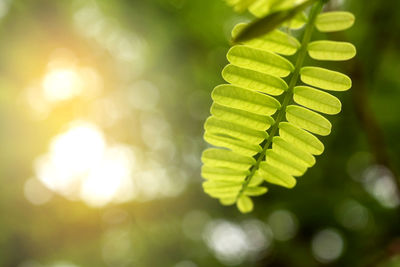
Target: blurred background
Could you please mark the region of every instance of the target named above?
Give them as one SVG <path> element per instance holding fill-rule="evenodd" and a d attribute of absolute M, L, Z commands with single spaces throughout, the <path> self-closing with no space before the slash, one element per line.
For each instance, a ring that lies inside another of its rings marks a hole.
<path fill-rule="evenodd" d="M 351 11 L 358 17 L 355 26 L 344 34 L 329 37 L 353 42 L 358 47 L 358 57 L 348 62 L 328 66 L 351 75 L 354 85 L 351 91 L 340 95 L 344 107 L 341 115 L 331 118 L 334 132 L 323 140 L 327 150 L 292 190 L 271 186 L 268 194 L 256 199 L 255 211 L 244 216 L 233 207 L 224 207 L 201 191 L 200 156 L 206 145 L 202 139 L 203 123 L 209 112 L 212 88 L 223 82 L 220 73 L 225 64 L 231 29 L 236 23 L 252 19 L 248 14 L 237 15 L 221 0 L 64 0 L 0 0 L 0 266 L 9 267 L 167 266 L 180 267 L 231 266 L 400 266 L 400 192 L 398 171 L 400 164 L 400 1 L 332 0 L 328 8 Z"/>

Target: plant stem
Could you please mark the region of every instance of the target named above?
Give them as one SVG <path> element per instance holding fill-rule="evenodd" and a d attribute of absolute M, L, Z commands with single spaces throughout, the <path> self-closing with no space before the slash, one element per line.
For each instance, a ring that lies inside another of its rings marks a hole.
<path fill-rule="evenodd" d="M 303 65 L 305 58 L 307 54 L 307 46 L 311 39 L 312 34 L 317 16 L 321 11 L 323 7 L 325 0 L 318 0 L 318 2 L 313 5 L 311 9 L 308 21 L 306 26 L 301 45 L 298 56 L 296 62 L 294 71 L 291 77 L 290 82 L 280 109 L 275 120 L 275 123 L 271 126 L 270 131 L 268 138 L 264 143 L 262 152 L 258 153 L 255 165 L 251 168 L 250 173 L 245 179 L 242 188 L 239 192 L 237 198 L 238 199 L 246 189 L 251 180 L 254 176 L 255 172 L 259 169 L 260 164 L 265 158 L 266 153 L 272 143 L 273 138 L 277 133 L 280 122 L 283 121 L 286 112 L 286 108 L 289 104 L 293 98 L 293 90 L 297 83 L 300 75 L 300 71 Z"/>

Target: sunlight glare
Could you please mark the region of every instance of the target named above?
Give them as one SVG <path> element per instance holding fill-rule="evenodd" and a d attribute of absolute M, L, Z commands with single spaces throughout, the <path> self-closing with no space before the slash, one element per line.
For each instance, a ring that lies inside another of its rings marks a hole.
<path fill-rule="evenodd" d="M 45 96 L 47 100 L 51 102 L 55 102 L 69 99 L 81 93 L 82 89 L 82 81 L 78 73 L 74 69 L 64 68 L 60 68 L 58 69 L 54 69 L 49 71 L 45 76 L 42 83 Z"/>
<path fill-rule="evenodd" d="M 110 202 L 123 202 L 132 198 L 133 192 L 132 172 L 135 165 L 133 154 L 129 147 L 122 145 L 115 145 L 111 146 L 107 144 L 104 136 L 100 129 L 88 122 L 76 122 L 65 132 L 55 137 L 50 145 L 49 153 L 39 158 L 36 164 L 36 170 L 39 180 L 48 188 L 61 194 L 62 195 L 71 199 L 81 199 L 91 206 L 103 206 Z"/>

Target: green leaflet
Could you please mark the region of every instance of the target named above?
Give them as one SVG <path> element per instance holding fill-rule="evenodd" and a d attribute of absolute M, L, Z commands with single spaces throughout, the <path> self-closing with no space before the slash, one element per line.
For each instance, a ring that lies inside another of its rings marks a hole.
<path fill-rule="evenodd" d="M 255 130 L 266 131 L 273 123 L 274 125 L 274 120 L 269 116 L 265 116 L 239 109 L 232 108 L 214 103 L 211 108 L 210 112 L 217 118 L 226 121 L 233 122 Z"/>
<path fill-rule="evenodd" d="M 231 64 L 244 68 L 256 70 L 260 72 L 281 77 L 286 77 L 295 69 L 292 63 L 286 59 L 271 52 L 252 48 L 246 46 L 238 45 L 233 47 L 228 51 L 227 58 Z"/>
<path fill-rule="evenodd" d="M 241 140 L 234 138 L 231 136 L 227 136 L 216 134 L 211 134 L 207 131 L 204 135 L 204 140 L 208 142 L 208 143 L 217 147 L 224 147 L 229 149 L 239 154 L 247 156 L 253 156 L 261 152 L 263 150 L 262 149 L 259 145 L 255 144 L 250 144 Z"/>
<path fill-rule="evenodd" d="M 254 158 L 244 156 L 228 150 L 221 149 L 209 148 L 204 151 L 202 155 L 202 162 L 206 165 L 210 167 L 225 168 L 229 168 L 234 170 L 243 171 L 247 171 L 255 162 Z"/>
<path fill-rule="evenodd" d="M 229 206 L 235 204 L 237 200 L 236 196 L 232 196 L 234 197 L 224 197 L 220 198 L 220 202 L 222 205 Z"/>
<path fill-rule="evenodd" d="M 271 6 L 270 6 L 272 1 L 268 0 L 256 0 L 255 3 L 248 8 L 250 13 L 259 18 L 266 16 L 271 10 Z"/>
<path fill-rule="evenodd" d="M 249 174 L 249 171 L 241 171 L 225 168 L 211 167 L 203 164 L 202 169 L 202 174 L 205 179 L 213 180 L 215 181 L 236 182 L 240 181 L 239 182 L 243 181 L 245 177 Z"/>
<path fill-rule="evenodd" d="M 341 109 L 341 102 L 335 97 L 325 92 L 306 86 L 298 86 L 294 88 L 294 100 L 297 104 L 302 105 L 308 108 L 327 114 L 333 115 L 339 113 Z"/>
<path fill-rule="evenodd" d="M 295 0 L 257 0 L 248 8 L 251 13 L 257 17 L 263 17 L 275 11 L 276 11 L 293 8 L 292 7 L 299 1 Z"/>
<path fill-rule="evenodd" d="M 324 32 L 332 32 L 345 30 L 353 26 L 355 19 L 354 15 L 352 13 L 348 12 L 338 11 L 334 11 L 336 12 L 328 12 L 320 14 L 317 18 L 316 23 L 316 27 L 319 31 Z"/>
<path fill-rule="evenodd" d="M 235 139 L 241 140 L 249 143 L 253 145 L 256 145 L 262 142 L 268 135 L 265 131 L 260 131 L 252 129 L 242 126 L 242 125 L 221 120 L 211 115 L 207 120 L 204 127 L 207 133 L 224 136 L 229 136 Z"/>
<path fill-rule="evenodd" d="M 249 181 L 248 185 L 249 189 L 251 187 L 255 187 L 263 183 L 264 181 L 263 177 L 255 175 L 254 175 L 252 179 Z"/>
<path fill-rule="evenodd" d="M 286 107 L 286 117 L 289 122 L 301 128 L 313 133 L 325 136 L 330 134 L 331 130 L 331 123 L 326 119 L 322 116 L 314 112 L 299 106 L 291 105 Z"/>
<path fill-rule="evenodd" d="M 299 3 L 297 0 L 229 0 L 231 4 L 242 10 L 247 9 L 264 18 L 255 23 L 237 25 L 232 32 L 233 39 L 250 30 L 252 38 L 242 38 L 242 44 L 233 46 L 228 52 L 227 57 L 230 63 L 222 71 L 223 78 L 229 83 L 215 87 L 212 93 L 213 104 L 210 111 L 212 116 L 206 120 L 204 138 L 210 144 L 220 148 L 207 148 L 202 155 L 202 176 L 206 180 L 203 184 L 204 191 L 224 205 L 236 205 L 241 212 L 250 212 L 253 208 L 251 197 L 263 195 L 269 190 L 261 184 L 265 182 L 292 189 L 296 184 L 296 177 L 300 177 L 316 163 L 315 156 L 324 152 L 324 145 L 314 134 L 325 136 L 331 133 L 332 124 L 320 113 L 332 115 L 339 113 L 341 109 L 341 104 L 338 98 L 322 90 L 345 91 L 351 88 L 351 79 L 339 72 L 318 67 L 304 67 L 303 63 L 307 56 L 317 60 L 332 61 L 350 60 L 356 53 L 355 47 L 349 43 L 323 40 L 311 42 L 314 25 L 321 31 L 336 31 L 350 27 L 354 21 L 354 17 L 346 12 L 320 14 L 325 0 L 304 0 Z M 297 26 L 307 21 L 301 44 L 290 33 L 269 27 L 290 13 L 290 20 L 279 22 L 284 28 Z M 314 2 L 306 21 L 303 12 L 296 7 L 303 6 Z M 291 62 L 282 56 L 293 56 L 296 62 Z M 278 101 L 273 96 L 280 96 Z"/>
<path fill-rule="evenodd" d="M 296 164 L 303 165 L 307 167 L 312 167 L 315 163 L 315 159 L 313 155 L 311 154 L 284 140 L 283 138 L 277 136 L 273 138 L 273 143 L 272 147 L 274 151 L 274 152 L 291 161 L 296 162 Z"/>
<path fill-rule="evenodd" d="M 238 199 L 237 204 L 237 206 L 239 210 L 243 213 L 246 213 L 252 211 L 254 206 L 253 201 L 248 197 L 244 195 L 243 195 Z"/>
<path fill-rule="evenodd" d="M 293 188 L 296 184 L 296 179 L 292 176 L 288 174 L 284 171 L 268 163 L 264 162 L 263 161 L 260 165 L 259 171 L 266 181 L 270 183 L 282 186 L 288 188 Z"/>
<path fill-rule="evenodd" d="M 229 64 L 223 69 L 222 74 L 223 78 L 228 82 L 234 85 L 247 89 L 266 93 L 272 95 L 276 96 L 281 94 L 286 91 L 288 87 L 285 81 L 278 77 L 271 75 L 252 70 L 239 67 Z"/>
<path fill-rule="evenodd" d="M 254 113 L 262 115 L 271 115 L 275 113 L 278 108 L 280 108 L 280 104 L 277 100 L 270 96 L 238 87 L 230 85 L 220 85 L 215 88 L 212 93 L 212 98 L 215 103 L 225 106 L 229 107 L 248 111 Z"/>
<path fill-rule="evenodd" d="M 205 181 L 207 182 L 203 182 L 203 188 L 209 195 L 213 197 L 218 198 L 224 197 L 224 198 L 228 197 L 232 197 L 234 195 L 238 193 L 241 187 L 241 183 L 239 182 L 225 182 L 209 181 Z"/>
<path fill-rule="evenodd" d="M 314 155 L 319 155 L 323 153 L 324 149 L 324 145 L 313 135 L 307 132 L 292 124 L 285 122 L 281 122 L 279 125 L 279 133 L 282 138 L 289 143 L 293 144 L 293 145 L 302 150 Z"/>
<path fill-rule="evenodd" d="M 264 194 L 269 190 L 265 187 L 249 187 L 251 186 L 247 187 L 245 191 L 244 192 L 245 195 L 248 196 L 259 196 Z"/>
<path fill-rule="evenodd" d="M 308 168 L 303 164 L 289 158 L 286 158 L 272 149 L 268 149 L 266 153 L 266 162 L 272 166 L 273 166 L 285 172 L 290 175 L 297 176 L 302 176 Z"/>
<path fill-rule="evenodd" d="M 322 60 L 339 61 L 348 60 L 352 58 L 356 55 L 356 50 L 354 46 L 350 43 L 345 42 L 325 41 L 316 41 L 308 44 L 308 52 L 310 56 L 314 59 L 318 60 Z"/>
<path fill-rule="evenodd" d="M 305 83 L 309 85 L 317 87 L 323 89 L 334 91 L 345 91 L 351 88 L 352 84 L 351 79 L 347 76 L 341 73 L 317 67 L 303 67 L 301 70 L 301 80 Z"/>
<path fill-rule="evenodd" d="M 269 33 L 263 36 L 243 42 L 244 45 L 254 48 L 262 50 L 267 50 L 278 54 L 285 55 L 292 55 L 296 53 L 300 47 L 300 43 L 297 39 L 282 31 L 278 30 L 274 30 Z M 232 37 L 235 38 L 239 32 L 245 28 L 248 25 L 244 23 L 240 23 L 234 27 L 232 33 Z"/>

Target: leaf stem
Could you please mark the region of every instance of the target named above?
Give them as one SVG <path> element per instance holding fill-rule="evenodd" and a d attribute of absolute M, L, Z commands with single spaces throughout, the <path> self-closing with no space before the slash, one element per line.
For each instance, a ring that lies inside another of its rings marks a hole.
<path fill-rule="evenodd" d="M 267 140 L 262 143 L 263 149 L 260 153 L 256 155 L 256 162 L 254 166 L 250 169 L 250 174 L 246 177 L 242 187 L 238 194 L 237 199 L 241 196 L 248 186 L 255 173 L 259 168 L 260 164 L 265 158 L 266 153 L 270 146 L 271 146 L 273 137 L 277 134 L 279 123 L 283 120 L 286 112 L 286 108 L 289 104 L 293 98 L 293 90 L 299 80 L 300 72 L 307 54 L 307 46 L 311 39 L 312 34 L 317 16 L 321 11 L 323 7 L 325 0 L 318 0 L 318 2 L 313 5 L 311 9 L 308 21 L 303 36 L 301 45 L 296 62 L 294 71 L 291 77 L 289 84 L 288 89 L 285 93 L 285 96 L 280 109 L 275 120 L 275 122 L 270 129 L 270 132 Z"/>

